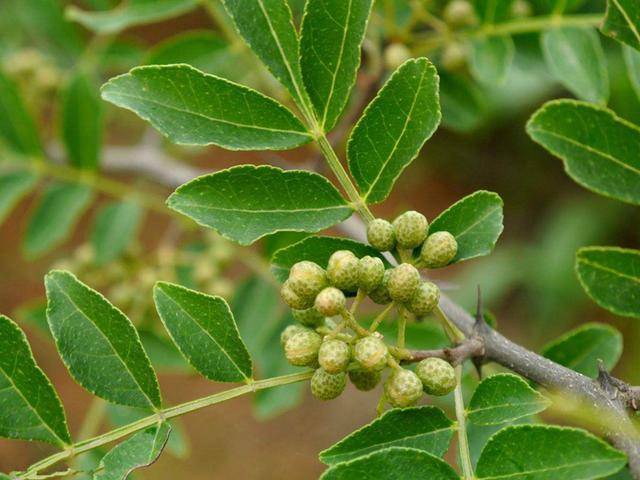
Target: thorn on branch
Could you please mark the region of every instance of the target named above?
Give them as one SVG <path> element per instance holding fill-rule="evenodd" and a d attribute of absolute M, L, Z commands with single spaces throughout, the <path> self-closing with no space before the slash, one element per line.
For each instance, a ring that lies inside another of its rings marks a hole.
<path fill-rule="evenodd" d="M 619 379 L 611 375 L 607 370 L 603 362 L 600 358 L 598 361 L 598 372 L 597 382 L 604 391 L 612 400 L 616 400 L 622 403 L 625 407 L 634 411 L 640 410 L 640 387 L 634 387 Z"/>
<path fill-rule="evenodd" d="M 485 319 L 484 314 L 484 310 L 481 289 L 480 285 L 478 283 L 477 288 L 477 304 L 476 313 L 475 317 L 474 330 L 477 334 L 481 335 L 489 331 L 490 328 Z"/>

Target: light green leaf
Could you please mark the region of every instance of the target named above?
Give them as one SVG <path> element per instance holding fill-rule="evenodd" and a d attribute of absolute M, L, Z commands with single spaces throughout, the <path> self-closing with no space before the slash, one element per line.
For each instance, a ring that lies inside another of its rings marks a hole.
<path fill-rule="evenodd" d="M 478 88 L 476 84 L 462 75 L 451 74 L 446 72 L 440 72 L 440 100 L 442 111 L 442 121 L 443 125 L 456 131 L 463 132 L 469 132 L 477 128 L 486 118 L 488 114 L 488 107 L 482 91 Z"/>
<path fill-rule="evenodd" d="M 576 253 L 576 271 L 583 287 L 590 297 L 602 307 L 619 315 L 640 318 L 640 250 L 625 249 L 614 247 L 583 247 Z"/>
<path fill-rule="evenodd" d="M 137 332 L 128 318 L 101 295 L 79 281 L 75 276 L 68 272 L 53 270 L 46 275 L 45 282 L 48 303 L 47 312 L 48 322 L 58 350 L 64 362 L 74 379 L 90 392 L 107 400 L 118 404 L 146 408 L 159 408 L 161 403 L 159 387 L 156 377 L 141 343 Z"/>
<path fill-rule="evenodd" d="M 534 114 L 527 124 L 527 131 L 532 139 L 563 160 L 567 174 L 576 182 L 586 188 L 602 195 L 633 204 L 640 205 L 640 156 L 636 154 L 640 149 L 640 128 L 616 116 L 612 111 L 587 103 L 568 100 L 550 101 Z"/>
<path fill-rule="evenodd" d="M 503 478 L 534 480 L 571 480 L 592 479 L 614 473 L 627 464 L 625 455 L 611 447 L 606 443 L 585 431 L 571 428 L 541 425 L 521 425 L 506 428 L 493 435 L 483 450 L 477 465 L 476 474 L 479 480 Z"/>
<path fill-rule="evenodd" d="M 503 83 L 506 79 L 515 54 L 515 49 L 513 41 L 511 37 L 503 36 L 492 36 L 481 38 L 473 42 L 471 51 L 470 62 L 470 70 L 475 79 L 482 83 L 490 85 L 498 85 Z"/>
<path fill-rule="evenodd" d="M 169 207 L 195 220 L 198 224 L 212 228 L 225 237 L 244 245 L 248 245 L 268 234 L 280 231 L 293 231 L 316 232 L 334 225 L 351 216 L 352 209 L 332 184 L 323 176 L 309 172 L 297 170 L 285 170 L 269 166 L 242 165 L 198 178 L 179 187 L 168 199 Z"/>
<path fill-rule="evenodd" d="M 92 80 L 86 73 L 78 72 L 70 78 L 61 96 L 61 135 L 69 160 L 72 165 L 81 169 L 95 170 L 99 162 L 99 154 L 101 149 L 103 125 L 102 116 L 102 110 L 103 104 L 100 99 L 97 89 Z"/>
<path fill-rule="evenodd" d="M 458 245 L 458 250 L 453 263 L 489 254 L 493 249 L 496 242 L 503 230 L 503 202 L 499 195 L 493 192 L 481 190 L 463 198 L 441 213 L 431 224 L 429 228 L 429 233 L 440 231 L 448 231 L 456 238 Z"/>
<path fill-rule="evenodd" d="M 431 406 L 423 406 L 400 409 L 393 409 L 386 412 L 369 424 L 354 432 L 319 454 L 320 461 L 328 465 L 333 465 L 358 458 L 376 451 L 386 449 L 390 447 L 408 447 L 427 452 L 436 456 L 441 457 L 448 449 L 454 430 L 453 422 L 439 408 Z"/>
<path fill-rule="evenodd" d="M 126 249 L 136 236 L 143 212 L 139 204 L 134 201 L 119 201 L 110 203 L 101 209 L 96 218 L 91 237 L 91 242 L 94 252 L 96 264 L 103 265 L 117 259 Z"/>
<path fill-rule="evenodd" d="M 640 50 L 640 4 L 635 0 L 607 0 L 607 6 L 604 23 L 601 28 L 601 32 L 620 42 Z"/>
<path fill-rule="evenodd" d="M 68 183 L 52 183 L 44 192 L 39 199 L 39 203 L 33 212 L 26 229 L 23 247 L 26 254 L 30 257 L 35 257 L 46 253 L 64 242 L 69 235 L 79 218 L 90 203 L 93 196 L 91 188 L 85 185 Z"/>
<path fill-rule="evenodd" d="M 577 97 L 588 102 L 605 104 L 609 96 L 609 82 L 605 57 L 599 37 L 595 30 L 588 28 L 565 27 L 544 31 L 541 37 L 541 43 L 546 63 L 554 77 Z"/>
<path fill-rule="evenodd" d="M 8 317 L 0 314 L 0 436 L 7 438 L 29 440 L 38 440 L 59 445 L 71 444 L 71 440 L 62 404 L 53 386 L 42 370 L 37 366 L 27 339 L 21 329 Z"/>
<path fill-rule="evenodd" d="M 433 480 L 459 480 L 459 476 L 448 464 L 439 458 L 423 451 L 411 448 L 394 447 L 377 451 L 369 455 L 357 458 L 350 461 L 338 464 L 330 468 L 321 476 L 321 480 L 422 480 L 426 479 Z"/>
<path fill-rule="evenodd" d="M 435 67 L 425 58 L 418 58 L 406 62 L 399 67 L 368 106 L 353 130 L 349 139 L 347 148 L 349 167 L 363 195 L 363 199 L 369 203 L 376 203 L 385 199 L 389 194 L 395 181 L 416 156 L 426 141 L 435 131 L 441 119 L 438 92 L 438 78 Z"/>
<path fill-rule="evenodd" d="M 356 78 L 361 56 L 360 51 L 373 1 L 369 0 L 308 0 L 303 18 L 300 48 L 302 76 L 320 124 L 324 131 L 330 131 L 335 125 L 347 103 Z"/>
<path fill-rule="evenodd" d="M 376 256 L 380 258 L 388 265 L 388 263 L 380 253 L 380 252 L 367 245 L 345 238 L 313 236 L 277 251 L 273 256 L 271 260 L 271 268 L 272 272 L 278 280 L 284 282 L 287 278 L 291 267 L 296 263 L 303 260 L 313 261 L 323 267 L 327 265 L 330 256 L 337 250 L 348 250 L 353 252 L 356 256 L 360 258 L 364 256 Z"/>
<path fill-rule="evenodd" d="M 123 0 L 121 4 L 108 11 L 86 11 L 73 6 L 68 7 L 66 11 L 66 17 L 79 23 L 88 29 L 100 34 L 110 34 L 119 32 L 129 27 L 157 22 L 186 13 L 198 5 L 198 0 Z"/>
<path fill-rule="evenodd" d="M 628 76 L 632 87 L 639 99 L 640 99 L 640 52 L 625 45 L 622 46 L 622 51 Z"/>
<path fill-rule="evenodd" d="M 311 136 L 297 118 L 287 109 L 274 100 L 248 88 L 218 77 L 201 72 L 187 65 L 139 66 L 126 74 L 114 78 L 102 86 L 102 97 L 109 102 L 132 111 L 151 124 L 172 141 L 179 144 L 196 145 L 215 145 L 232 150 L 290 149 L 311 141 Z"/>
<path fill-rule="evenodd" d="M 0 173 L 0 223 L 2 223 L 17 203 L 34 188 L 38 180 L 38 176 L 27 171 L 11 171 L 4 173 Z"/>
<path fill-rule="evenodd" d="M 153 294 L 156 308 L 165 327 L 178 348 L 193 367 L 204 376 L 213 381 L 231 382 L 250 381 L 252 374 L 252 362 L 246 347 L 240 337 L 235 321 L 227 303 L 221 297 L 211 296 L 170 283 L 159 282 L 155 285 Z"/>
<path fill-rule="evenodd" d="M 543 347 L 541 354 L 553 361 L 594 379 L 598 374 L 598 360 L 602 360 L 609 371 L 614 368 L 621 355 L 623 347 L 622 334 L 612 326 L 596 323 L 587 323 L 565 334 Z"/>
<path fill-rule="evenodd" d="M 550 405 L 550 401 L 533 389 L 520 376 L 506 373 L 494 375 L 483 380 L 475 390 L 467 408 L 467 415 L 470 421 L 478 425 L 492 425 L 510 422 L 543 411 Z"/>
<path fill-rule="evenodd" d="M 119 444 L 106 454 L 101 461 L 99 466 L 98 473 L 94 475 L 94 480 L 124 480 L 135 470 L 140 468 L 147 467 L 155 462 L 162 452 L 168 440 L 171 428 L 167 421 L 137 433 L 131 437 Z"/>
<path fill-rule="evenodd" d="M 0 147 L 4 144 L 8 147 L 22 154 L 29 155 L 37 155 L 41 153 L 41 148 L 36 126 L 21 98 L 17 87 L 15 83 L 0 71 Z"/>

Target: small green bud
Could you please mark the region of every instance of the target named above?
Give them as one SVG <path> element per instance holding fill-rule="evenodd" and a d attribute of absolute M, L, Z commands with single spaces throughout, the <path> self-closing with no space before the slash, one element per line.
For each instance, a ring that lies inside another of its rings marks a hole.
<path fill-rule="evenodd" d="M 401 43 L 391 43 L 384 51 L 384 57 L 385 65 L 388 70 L 395 70 L 406 61 L 412 57 L 411 52 L 408 47 Z"/>
<path fill-rule="evenodd" d="M 387 364 L 387 360 L 388 348 L 381 338 L 375 335 L 370 335 L 357 341 L 354 347 L 354 358 L 363 370 L 370 371 L 378 371 L 383 369 Z"/>
<path fill-rule="evenodd" d="M 381 283 L 383 279 L 385 271 L 385 267 L 383 261 L 377 257 L 365 256 L 359 260 L 358 279 L 358 285 L 364 292 L 370 292 L 377 288 Z"/>
<path fill-rule="evenodd" d="M 443 13 L 443 20 L 449 25 L 453 27 L 463 27 L 476 24 L 478 20 L 474 7 L 468 0 L 452 0 L 445 6 Z"/>
<path fill-rule="evenodd" d="M 292 312 L 294 318 L 303 325 L 311 327 L 316 327 L 320 326 L 324 323 L 325 317 L 316 310 L 315 307 L 313 307 L 303 310 L 293 309 Z"/>
<path fill-rule="evenodd" d="M 327 372 L 321 368 L 316 370 L 311 378 L 310 385 L 312 395 L 319 400 L 330 400 L 336 398 L 344 391 L 346 384 L 346 374 L 342 372 L 336 374 L 332 374 Z"/>
<path fill-rule="evenodd" d="M 432 311 L 438 304 L 440 296 L 440 290 L 433 282 L 422 282 L 407 305 L 408 310 L 419 317 L 426 315 Z"/>
<path fill-rule="evenodd" d="M 367 230 L 367 238 L 372 247 L 380 251 L 391 251 L 395 246 L 396 241 L 393 227 L 391 223 L 383 219 L 378 218 L 369 223 Z"/>
<path fill-rule="evenodd" d="M 413 405 L 423 394 L 423 385 L 418 376 L 410 370 L 399 368 L 392 373 L 386 381 L 384 386 L 386 396 L 390 404 L 395 407 L 405 407 Z"/>
<path fill-rule="evenodd" d="M 451 233 L 444 231 L 440 231 L 432 234 L 427 238 L 422 247 L 420 257 L 425 266 L 429 268 L 438 268 L 443 267 L 450 263 L 456 256 L 458 247 L 456 239 Z"/>
<path fill-rule="evenodd" d="M 327 317 L 338 315 L 343 311 L 346 305 L 346 299 L 344 293 L 340 290 L 334 287 L 327 287 L 318 294 L 315 300 L 315 309 L 321 314 Z"/>
<path fill-rule="evenodd" d="M 448 72 L 455 72 L 462 69 L 467 64 L 468 52 L 464 45 L 458 42 L 454 42 L 445 46 L 442 53 L 441 60 L 442 65 Z"/>
<path fill-rule="evenodd" d="M 288 280 L 291 288 L 298 296 L 309 298 L 314 298 L 327 284 L 327 275 L 323 268 L 311 261 L 299 261 L 291 267 Z"/>
<path fill-rule="evenodd" d="M 392 269 L 388 279 L 387 286 L 390 295 L 393 300 L 400 303 L 405 303 L 410 301 L 420 284 L 420 275 L 417 269 L 412 264 L 404 263 Z"/>
<path fill-rule="evenodd" d="M 296 334 L 302 332 L 309 330 L 301 325 L 288 325 L 282 332 L 280 338 L 281 345 L 283 348 L 288 340 Z"/>
<path fill-rule="evenodd" d="M 354 386 L 361 391 L 369 391 L 373 389 L 377 386 L 380 381 L 381 377 L 381 371 L 367 371 L 358 369 L 356 370 L 351 370 L 348 372 L 349 378 Z"/>
<path fill-rule="evenodd" d="M 284 347 L 286 360 L 293 365 L 298 366 L 310 366 L 316 363 L 320 346 L 322 342 L 320 335 L 313 331 L 309 330 L 305 330 L 297 333 L 290 337 L 286 342 Z"/>
<path fill-rule="evenodd" d="M 416 367 L 416 373 L 422 382 L 425 391 L 429 394 L 437 396 L 445 395 L 453 391 L 456 386 L 456 377 L 454 367 L 444 360 L 439 358 L 428 358 L 419 362 Z"/>
<path fill-rule="evenodd" d="M 428 223 L 426 217 L 420 213 L 415 211 L 407 211 L 396 218 L 393 223 L 393 227 L 398 247 L 404 249 L 412 249 L 421 245 L 427 236 L 428 228 Z"/>
<path fill-rule="evenodd" d="M 388 288 L 388 282 L 392 269 L 387 269 L 389 270 L 385 270 L 381 283 L 373 290 L 367 293 L 374 303 L 381 305 L 389 304 L 392 300 Z"/>
<path fill-rule="evenodd" d="M 304 310 L 313 306 L 314 297 L 305 297 L 299 296 L 290 286 L 289 279 L 282 284 L 281 289 L 281 296 L 285 302 L 290 308 L 300 310 Z"/>
<path fill-rule="evenodd" d="M 329 373 L 334 374 L 345 371 L 351 359 L 351 350 L 348 344 L 343 341 L 335 339 L 330 339 L 322 342 L 318 355 L 319 366 Z"/>
<path fill-rule="evenodd" d="M 353 291 L 357 289 L 358 283 L 359 261 L 357 257 L 350 251 L 345 250 L 341 250 L 333 253 L 329 259 L 327 270 L 327 276 L 330 284 L 339 289 L 349 291 Z"/>

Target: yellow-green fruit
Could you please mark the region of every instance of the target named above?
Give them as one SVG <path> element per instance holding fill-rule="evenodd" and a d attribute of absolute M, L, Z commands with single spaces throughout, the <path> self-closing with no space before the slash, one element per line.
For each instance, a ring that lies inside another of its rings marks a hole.
<path fill-rule="evenodd" d="M 307 309 L 301 310 L 293 309 L 292 312 L 294 318 L 299 322 L 304 325 L 311 327 L 316 327 L 321 326 L 324 322 L 325 317 L 316 310 L 315 307 L 312 307 Z"/>
<path fill-rule="evenodd" d="M 345 250 L 341 250 L 333 253 L 329 259 L 327 269 L 327 276 L 330 284 L 339 289 L 349 291 L 353 291 L 357 289 L 358 285 L 359 259 L 350 251 Z"/>
<path fill-rule="evenodd" d="M 346 384 L 346 374 L 342 372 L 335 374 L 328 373 L 321 368 L 316 370 L 311 378 L 310 385 L 312 395 L 319 400 L 330 400 L 336 398 L 344 391 Z"/>
<path fill-rule="evenodd" d="M 282 284 L 281 289 L 281 296 L 286 304 L 293 309 L 302 310 L 313 307 L 314 302 L 314 297 L 303 297 L 299 295 L 290 288 L 289 279 Z"/>
<path fill-rule="evenodd" d="M 432 395 L 439 396 L 445 395 L 453 391 L 456 385 L 456 377 L 454 368 L 447 362 L 439 358 L 428 358 L 419 362 L 416 367 L 416 372 L 424 387 L 425 392 Z"/>
<path fill-rule="evenodd" d="M 390 296 L 394 301 L 401 303 L 409 302 L 420 285 L 420 275 L 417 269 L 412 264 L 403 263 L 391 270 L 391 272 L 388 279 L 387 286 Z"/>
<path fill-rule="evenodd" d="M 307 366 L 314 365 L 317 361 L 318 353 L 322 340 L 319 334 L 310 330 L 306 330 L 295 334 L 286 341 L 284 348 L 287 361 L 293 365 L 298 366 Z"/>
<path fill-rule="evenodd" d="M 458 247 L 456 239 L 451 233 L 444 231 L 440 231 L 432 234 L 427 238 L 422 247 L 420 257 L 425 266 L 429 268 L 438 268 L 443 267 L 450 263 L 455 257 L 457 253 Z"/>
<path fill-rule="evenodd" d="M 345 309 L 346 303 L 346 297 L 342 291 L 334 287 L 327 287 L 318 294 L 315 300 L 315 307 L 318 312 L 324 316 L 329 317 L 340 314 Z"/>
<path fill-rule="evenodd" d="M 296 263 L 291 267 L 288 280 L 291 289 L 298 295 L 307 298 L 307 297 L 314 298 L 327 284 L 327 276 L 325 270 L 314 262 L 308 261 L 302 261 Z"/>
<path fill-rule="evenodd" d="M 367 230 L 367 239 L 371 246 L 377 250 L 382 251 L 391 251 L 395 246 L 396 241 L 393 226 L 391 223 L 383 219 L 378 218 L 369 223 Z"/>
<path fill-rule="evenodd" d="M 385 65 L 388 70 L 395 70 L 406 61 L 412 57 L 411 52 L 408 47 L 401 43 L 391 43 L 384 51 L 384 57 Z"/>
<path fill-rule="evenodd" d="M 283 348 L 288 340 L 296 334 L 302 332 L 309 330 L 301 325 L 288 325 L 282 332 L 280 338 L 281 345 Z"/>
<path fill-rule="evenodd" d="M 318 354 L 318 360 L 320 367 L 324 369 L 326 372 L 334 374 L 345 371 L 350 362 L 351 354 L 351 350 L 348 344 L 343 341 L 335 339 L 330 339 L 322 342 Z"/>
<path fill-rule="evenodd" d="M 363 370 L 370 371 L 378 371 L 383 369 L 387 364 L 388 349 L 385 343 L 378 336 L 370 335 L 357 341 L 354 347 L 354 358 Z"/>
<path fill-rule="evenodd" d="M 369 296 L 374 303 L 381 305 L 389 304 L 392 300 L 388 288 L 388 282 L 392 269 L 389 269 L 384 272 L 382 281 L 376 288 L 368 293 Z"/>
<path fill-rule="evenodd" d="M 433 282 L 422 282 L 407 305 L 408 310 L 419 317 L 426 315 L 429 313 L 438 305 L 440 296 L 440 290 Z"/>
<path fill-rule="evenodd" d="M 358 287 L 366 292 L 370 292 L 377 288 L 381 283 L 383 279 L 385 271 L 385 267 L 383 261 L 377 257 L 365 256 L 359 260 L 358 281 Z"/>
<path fill-rule="evenodd" d="M 421 245 L 427 236 L 428 228 L 428 223 L 426 217 L 418 212 L 414 211 L 407 211 L 396 218 L 393 223 L 393 227 L 396 240 L 398 247 L 404 249 L 412 249 Z"/>
<path fill-rule="evenodd" d="M 473 5 L 467 0 L 452 0 L 445 6 L 443 13 L 443 20 L 449 25 L 453 27 L 460 27 L 474 25 L 477 21 L 476 13 Z"/>
<path fill-rule="evenodd" d="M 454 42 L 447 45 L 442 52 L 441 61 L 442 65 L 447 71 L 454 72 L 462 69 L 466 65 L 468 56 L 467 50 L 463 44 L 458 42 Z"/>
<path fill-rule="evenodd" d="M 361 391 L 369 391 L 373 389 L 377 386 L 380 381 L 381 377 L 381 371 L 367 371 L 358 369 L 356 370 L 351 370 L 348 372 L 349 378 L 354 386 Z"/>
<path fill-rule="evenodd" d="M 395 407 L 405 407 L 413 405 L 423 394 L 423 385 L 418 376 L 410 370 L 399 368 L 392 373 L 385 382 L 385 394 L 390 404 Z"/>

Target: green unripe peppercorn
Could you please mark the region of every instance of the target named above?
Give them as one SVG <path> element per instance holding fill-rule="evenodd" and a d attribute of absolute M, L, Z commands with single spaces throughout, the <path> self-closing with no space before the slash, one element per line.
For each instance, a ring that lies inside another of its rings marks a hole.
<path fill-rule="evenodd" d="M 291 289 L 298 295 L 307 298 L 307 297 L 314 298 L 327 284 L 327 275 L 323 268 L 311 261 L 302 261 L 296 263 L 291 267 L 288 280 Z"/>
<path fill-rule="evenodd" d="M 359 339 L 354 346 L 354 359 L 364 371 L 378 371 L 383 369 L 387 364 L 387 359 L 388 349 L 385 343 L 377 335 L 372 335 Z"/>
<path fill-rule="evenodd" d="M 303 325 L 311 327 L 316 327 L 321 326 L 324 322 L 325 317 L 321 314 L 313 307 L 303 310 L 293 309 L 292 314 L 295 319 Z"/>
<path fill-rule="evenodd" d="M 447 71 L 454 72 L 462 69 L 466 64 L 468 56 L 468 53 L 465 45 L 459 42 L 454 42 L 447 45 L 443 50 L 441 57 L 441 61 L 442 65 Z"/>
<path fill-rule="evenodd" d="M 312 307 L 314 302 L 314 297 L 304 297 L 300 296 L 290 288 L 289 279 L 282 284 L 281 289 L 281 296 L 286 304 L 293 309 L 303 310 Z"/>
<path fill-rule="evenodd" d="M 343 341 L 335 339 L 330 339 L 322 341 L 318 354 L 318 360 L 320 367 L 324 369 L 327 373 L 336 374 L 345 371 L 351 359 L 351 350 L 348 344 Z"/>
<path fill-rule="evenodd" d="M 392 373 L 385 382 L 385 394 L 390 404 L 395 407 L 405 407 L 413 405 L 423 394 L 423 385 L 418 376 L 410 370 L 399 368 Z"/>
<path fill-rule="evenodd" d="M 456 256 L 458 247 L 456 239 L 451 233 L 444 231 L 440 231 L 432 234 L 425 241 L 421 249 L 420 258 L 427 268 L 438 268 L 443 267 L 450 263 Z"/>
<path fill-rule="evenodd" d="M 385 267 L 383 261 L 377 257 L 365 256 L 359 260 L 358 279 L 357 283 L 359 288 L 366 292 L 370 292 L 377 288 L 381 283 L 383 279 L 385 271 Z"/>
<path fill-rule="evenodd" d="M 327 276 L 330 284 L 335 287 L 342 290 L 353 291 L 357 289 L 358 283 L 359 261 L 357 257 L 350 251 L 345 250 L 341 250 L 333 253 L 329 259 L 327 269 Z"/>
<path fill-rule="evenodd" d="M 281 345 L 283 348 L 288 340 L 293 336 L 298 333 L 309 330 L 301 325 L 288 325 L 282 332 L 280 338 Z"/>
<path fill-rule="evenodd" d="M 338 315 L 345 309 L 346 303 L 346 297 L 342 291 L 334 287 L 327 287 L 318 294 L 315 300 L 315 309 L 321 314 L 327 317 Z"/>
<path fill-rule="evenodd" d="M 390 296 L 394 301 L 401 303 L 409 302 L 420 285 L 420 275 L 417 269 L 412 264 L 403 263 L 391 270 L 391 272 L 388 279 L 387 286 Z"/>
<path fill-rule="evenodd" d="M 384 272 L 382 280 L 380 284 L 373 290 L 367 293 L 374 303 L 381 305 L 389 304 L 392 300 L 388 288 L 388 281 L 392 270 L 390 268 Z"/>
<path fill-rule="evenodd" d="M 380 251 L 391 251 L 395 246 L 396 241 L 393 227 L 391 223 L 383 219 L 378 218 L 370 222 L 367 228 L 367 238 L 372 247 Z"/>
<path fill-rule="evenodd" d="M 396 218 L 393 223 L 393 227 L 398 248 L 407 249 L 412 249 L 421 245 L 427 236 L 428 228 L 428 223 L 426 217 L 420 213 L 415 211 L 407 211 Z"/>
<path fill-rule="evenodd" d="M 407 305 L 408 310 L 419 317 L 426 315 L 429 313 L 438 305 L 440 296 L 440 290 L 433 282 L 422 282 Z"/>
<path fill-rule="evenodd" d="M 511 13 L 512 17 L 517 18 L 525 18 L 531 16 L 533 12 L 531 5 L 527 0 L 515 0 L 511 6 Z"/>
<path fill-rule="evenodd" d="M 310 366 L 316 364 L 319 349 L 322 342 L 320 335 L 313 331 L 309 330 L 305 330 L 295 334 L 286 341 L 284 348 L 287 361 L 293 365 L 298 366 Z"/>
<path fill-rule="evenodd" d="M 314 372 L 311 378 L 310 385 L 312 395 L 319 400 L 330 400 L 336 398 L 344 391 L 346 384 L 346 374 L 343 372 L 336 374 L 331 374 L 320 368 Z"/>
<path fill-rule="evenodd" d="M 384 58 L 385 64 L 388 70 L 395 70 L 406 61 L 412 57 L 411 51 L 402 43 L 391 43 L 384 51 Z"/>
<path fill-rule="evenodd" d="M 452 365 L 445 361 L 439 358 L 428 358 L 419 362 L 416 367 L 416 372 L 422 383 L 426 392 L 431 395 L 440 396 L 448 394 L 454 390 L 456 386 L 456 378 L 455 371 Z"/>
<path fill-rule="evenodd" d="M 453 27 L 462 27 L 477 24 L 477 18 L 475 10 L 472 4 L 467 0 L 452 0 L 445 6 L 443 13 L 443 20 L 449 25 Z"/>
<path fill-rule="evenodd" d="M 351 370 L 348 372 L 349 378 L 352 383 L 358 390 L 363 391 L 369 391 L 373 389 L 377 386 L 380 381 L 381 377 L 381 371 L 367 371 L 358 369 L 356 370 Z"/>

